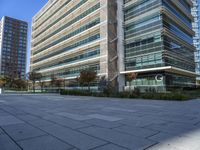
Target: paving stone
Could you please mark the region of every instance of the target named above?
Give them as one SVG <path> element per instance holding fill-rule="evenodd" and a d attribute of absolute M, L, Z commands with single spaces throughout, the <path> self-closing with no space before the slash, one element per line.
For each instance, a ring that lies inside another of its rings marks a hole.
<path fill-rule="evenodd" d="M 0 113 L 1 123 L 0 128 L 12 126 L 9 130 L 5 130 L 14 140 L 19 135 L 23 134 L 26 139 L 17 140 L 17 142 L 27 141 L 42 137 L 45 135 L 35 134 L 39 129 L 46 131 L 40 131 L 47 136 L 52 136 L 60 141 L 68 143 L 72 145 L 76 144 L 74 150 L 105 148 L 110 149 L 117 149 L 116 146 L 131 150 L 147 148 L 152 144 L 159 143 L 150 148 L 154 150 L 166 149 L 169 150 L 183 149 L 192 150 L 199 150 L 200 132 L 200 116 L 200 100 L 196 100 L 181 102 L 168 101 L 130 100 L 125 101 L 120 99 L 112 98 L 77 97 L 75 96 L 66 96 L 62 99 L 60 95 L 30 95 L 0 95 Z M 26 127 L 16 130 L 14 126 L 21 124 L 24 124 L 24 119 L 28 124 Z M 151 132 L 146 132 L 146 130 L 159 131 L 159 134 L 151 135 Z M 64 112 L 69 114 L 54 115 L 55 114 Z M 34 126 L 31 132 L 25 130 L 30 130 L 29 126 Z M 33 116 L 38 116 L 39 119 L 35 120 Z M 128 127 L 117 126 L 121 124 Z M 17 116 L 21 116 L 24 118 L 17 118 Z M 6 133 L 1 134 L 0 130 L 0 135 L 6 135 Z M 25 129 L 24 133 L 19 133 Z M 9 145 L 9 139 L 6 143 Z M 141 127 L 144 131 L 140 131 Z M 39 141 L 34 143 L 41 143 Z"/>
<path fill-rule="evenodd" d="M 57 137 L 58 138 L 78 148 L 82 150 L 86 150 L 94 148 L 98 146 L 100 146 L 105 144 L 108 142 L 103 141 L 93 137 L 87 135 L 77 131 L 67 128 L 57 125 L 53 125 L 55 126 L 43 127 L 41 128 L 50 134 Z"/>
<path fill-rule="evenodd" d="M 116 145 L 112 144 L 108 144 L 103 146 L 102 146 L 95 149 L 93 150 L 128 150 L 128 149 L 120 147 Z"/>
<path fill-rule="evenodd" d="M 86 116 L 82 115 L 69 113 L 65 112 L 60 112 L 62 113 L 57 113 L 57 115 L 63 116 L 71 119 L 80 121 L 87 120 L 91 119 L 91 117 Z"/>
<path fill-rule="evenodd" d="M 39 127 L 51 126 L 55 124 L 56 123 L 53 123 L 49 121 L 41 119 L 37 120 L 35 120 L 28 123 L 34 126 Z"/>
<path fill-rule="evenodd" d="M 174 137 L 174 138 L 178 137 L 175 135 L 162 132 L 159 132 L 159 133 L 149 137 L 147 138 L 158 142 L 161 142 Z"/>
<path fill-rule="evenodd" d="M 115 130 L 123 133 L 130 134 L 136 136 L 142 137 L 144 138 L 148 137 L 152 135 L 154 135 L 160 131 L 156 131 L 143 128 L 131 126 L 122 126 L 114 129 Z"/>
<path fill-rule="evenodd" d="M 168 114 L 166 115 L 161 115 L 160 117 L 164 120 L 171 121 L 179 123 L 189 123 L 193 124 L 196 123 L 196 120 L 191 120 L 194 118 L 192 117 L 186 117 L 182 115 L 184 114 L 172 115 Z"/>
<path fill-rule="evenodd" d="M 4 132 L 0 127 L 0 135 L 3 134 L 4 134 Z"/>
<path fill-rule="evenodd" d="M 107 108 L 103 108 L 103 110 L 114 111 L 128 112 L 129 113 L 138 112 L 136 110 L 130 109 L 121 108 L 115 107 L 105 107 Z"/>
<path fill-rule="evenodd" d="M 191 137 L 187 137 L 183 135 L 184 136 L 179 135 L 175 136 L 176 135 L 172 135 L 165 133 L 160 133 L 151 137 L 148 138 L 151 139 L 155 141 L 157 141 L 162 144 L 167 145 L 172 145 L 170 146 L 175 147 L 181 149 L 186 149 L 188 150 L 192 148 L 192 149 L 199 150 L 200 148 L 200 144 L 196 144 L 199 143 L 200 139 L 200 138 L 196 138 L 195 136 Z"/>
<path fill-rule="evenodd" d="M 198 128 L 194 130 L 191 130 L 188 132 L 183 133 L 179 136 L 187 137 L 191 139 L 192 141 L 192 139 L 196 139 L 200 141 L 200 129 Z"/>
<path fill-rule="evenodd" d="M 0 116 L 9 116 L 11 114 L 4 112 L 0 112 Z"/>
<path fill-rule="evenodd" d="M 19 124 L 4 126 L 2 127 L 13 139 L 17 141 L 26 139 L 40 136 L 45 135 L 46 133 L 42 131 L 27 124 L 22 123 L 24 124 Z"/>
<path fill-rule="evenodd" d="M 93 125 L 106 128 L 114 128 L 118 127 L 123 126 L 123 124 L 118 122 L 113 122 L 97 119 L 91 119 L 84 122 L 91 124 L 92 125 Z"/>
<path fill-rule="evenodd" d="M 146 149 L 147 150 L 190 150 L 188 149 L 184 149 L 186 148 L 181 149 L 168 144 L 158 143 L 160 144 L 158 144 Z"/>
<path fill-rule="evenodd" d="M 10 107 L 4 107 L 3 110 L 6 110 L 4 111 L 11 113 L 9 114 L 18 115 L 26 115 L 26 113 L 18 109 L 17 109 Z"/>
<path fill-rule="evenodd" d="M 21 150 L 19 146 L 10 139 L 6 134 L 2 134 L 2 136 L 0 133 L 0 150 Z"/>
<path fill-rule="evenodd" d="M 24 121 L 29 121 L 38 120 L 39 118 L 35 116 L 31 115 L 17 115 L 16 117 Z"/>
<path fill-rule="evenodd" d="M 46 120 L 48 120 L 60 125 L 61 125 L 74 129 L 76 129 L 85 127 L 92 126 L 88 124 L 83 122 L 78 121 L 63 117 L 55 116 L 54 116 L 50 115 L 52 116 L 48 116 L 42 117 Z"/>
<path fill-rule="evenodd" d="M 72 148 L 73 147 L 51 136 L 46 135 L 48 136 L 44 136 L 33 138 L 31 139 L 18 142 L 18 143 L 23 149 L 24 150 L 67 150 Z"/>
<path fill-rule="evenodd" d="M 155 144 L 155 142 L 141 138 L 140 138 L 133 136 L 117 132 L 113 130 L 109 129 L 102 128 L 96 127 L 91 127 L 87 128 L 81 129 L 79 130 L 82 131 L 84 133 L 100 138 L 108 141 L 121 146 L 124 147 L 128 148 L 132 150 L 144 149 L 145 148 L 151 145 Z"/>
<path fill-rule="evenodd" d="M 6 101 L 4 100 L 0 100 L 0 105 L 2 103 L 6 103 Z"/>
<path fill-rule="evenodd" d="M 10 125 L 15 124 L 23 123 L 24 122 L 20 120 L 13 116 L 9 115 L 10 116 L 0 116 L 0 126 Z"/>
<path fill-rule="evenodd" d="M 121 118 L 116 117 L 112 116 L 109 116 L 98 114 L 91 114 L 93 115 L 88 115 L 88 117 L 99 119 L 109 121 L 118 121 L 123 119 Z"/>
<path fill-rule="evenodd" d="M 185 129 L 192 130 L 198 129 L 196 126 L 190 123 L 178 123 L 174 122 L 170 122 L 165 125 L 172 128 L 181 128 Z"/>
<path fill-rule="evenodd" d="M 182 128 L 178 128 L 178 126 L 172 126 L 168 124 L 162 125 L 164 124 L 157 125 L 154 124 L 150 125 L 144 128 L 155 130 L 158 131 L 160 131 L 176 135 L 186 133 L 190 131 L 191 129 Z"/>

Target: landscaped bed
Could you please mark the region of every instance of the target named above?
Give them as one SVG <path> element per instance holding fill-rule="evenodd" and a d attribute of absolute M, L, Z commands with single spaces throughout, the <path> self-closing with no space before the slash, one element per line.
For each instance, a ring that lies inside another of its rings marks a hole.
<path fill-rule="evenodd" d="M 138 92 L 128 92 L 110 93 L 96 92 L 92 92 L 81 90 L 61 90 L 61 95 L 66 95 L 83 96 L 87 96 L 104 97 L 113 97 L 120 98 L 139 99 L 146 99 L 163 100 L 172 100 L 183 101 L 188 100 L 195 99 L 199 97 L 200 97 L 200 90 L 198 89 L 199 90 L 183 91 L 179 91 L 164 93 L 149 92 L 145 93 L 141 93 L 137 91 Z"/>

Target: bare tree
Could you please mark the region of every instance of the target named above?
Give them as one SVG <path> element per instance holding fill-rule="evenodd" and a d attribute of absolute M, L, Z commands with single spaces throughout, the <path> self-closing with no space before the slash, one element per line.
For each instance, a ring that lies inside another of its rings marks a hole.
<path fill-rule="evenodd" d="M 51 79 L 50 84 L 52 88 L 52 90 L 55 85 L 56 81 L 57 77 L 56 79 L 55 74 L 51 74 Z"/>
<path fill-rule="evenodd" d="M 108 81 L 107 81 L 105 76 L 104 76 L 100 78 L 99 85 L 99 90 L 104 93 L 106 93 L 108 89 Z"/>
<path fill-rule="evenodd" d="M 95 71 L 91 70 L 87 69 L 89 70 L 84 70 L 80 72 L 79 82 L 87 85 L 88 87 L 88 91 L 90 91 L 90 86 L 91 82 L 93 82 L 97 77 L 97 73 Z"/>
<path fill-rule="evenodd" d="M 0 76 L 0 88 L 4 88 L 6 83 L 6 78 L 2 76 Z"/>
<path fill-rule="evenodd" d="M 32 82 L 34 94 L 35 92 L 35 84 L 37 80 L 39 83 L 40 79 L 41 81 L 42 75 L 43 74 L 34 72 L 29 72 L 28 75 L 28 79 Z"/>
<path fill-rule="evenodd" d="M 137 79 L 138 73 L 132 72 L 134 73 L 131 73 L 127 74 L 127 79 L 129 83 L 129 93 L 131 90 L 131 83 L 132 81 Z"/>
<path fill-rule="evenodd" d="M 62 84 L 64 84 L 65 80 L 66 79 L 60 78 L 56 78 L 55 81 L 55 86 L 58 87 L 59 92 L 61 89 Z"/>

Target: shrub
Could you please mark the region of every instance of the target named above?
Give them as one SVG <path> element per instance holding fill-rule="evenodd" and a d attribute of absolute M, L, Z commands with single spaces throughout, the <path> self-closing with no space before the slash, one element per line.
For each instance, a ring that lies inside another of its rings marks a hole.
<path fill-rule="evenodd" d="M 187 100 L 192 98 L 188 95 L 179 93 L 146 93 L 142 95 L 142 98 L 147 99 L 164 100 Z"/>
<path fill-rule="evenodd" d="M 92 94 L 92 93 L 88 91 L 78 90 L 61 90 L 60 94 L 63 95 L 68 95 L 81 96 L 91 96 Z"/>
<path fill-rule="evenodd" d="M 134 92 L 120 92 L 116 94 L 112 95 L 109 95 L 109 96 L 105 93 L 99 92 L 93 92 L 93 93 L 88 91 L 80 90 L 61 90 L 61 95 L 66 95 L 83 96 L 87 96 L 104 97 L 110 97 L 125 98 L 141 98 L 145 99 L 160 100 L 177 100 L 181 101 L 188 100 L 193 98 L 195 98 L 191 96 L 191 95 L 183 93 L 178 92 L 166 93 L 156 93 L 152 92 L 144 93 L 140 93 L 140 91 L 139 90 Z"/>

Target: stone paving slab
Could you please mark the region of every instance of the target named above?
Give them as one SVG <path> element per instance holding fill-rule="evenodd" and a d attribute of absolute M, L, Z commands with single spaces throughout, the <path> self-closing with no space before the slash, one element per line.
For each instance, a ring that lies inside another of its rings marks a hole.
<path fill-rule="evenodd" d="M 168 124 L 151 124 L 151 125 L 144 127 L 151 130 L 159 131 L 171 134 L 176 134 L 174 135 L 185 133 L 190 131 L 192 129 L 183 128 L 179 128 L 179 126 L 176 126 Z"/>
<path fill-rule="evenodd" d="M 43 136 L 30 139 L 18 142 L 18 143 L 23 149 L 28 150 L 68 150 L 73 148 L 73 147 L 51 136 L 47 135 L 45 136 Z"/>
<path fill-rule="evenodd" d="M 95 149 L 96 150 L 129 150 L 127 149 L 113 144 L 108 144 L 106 145 L 105 145 Z"/>
<path fill-rule="evenodd" d="M 103 108 L 103 110 L 110 111 L 117 111 L 124 112 L 133 113 L 138 112 L 136 110 L 132 109 L 128 109 L 115 107 L 105 107 L 107 108 Z"/>
<path fill-rule="evenodd" d="M 24 123 L 24 122 L 11 115 L 7 116 L 0 116 L 0 126 L 10 125 L 15 124 Z"/>
<path fill-rule="evenodd" d="M 129 149 L 134 150 L 142 149 L 146 148 L 150 145 L 152 145 L 156 143 L 156 142 L 142 138 L 140 138 L 126 134 L 125 134 L 108 129 L 96 127 L 90 127 L 88 128 L 80 129 L 81 132 L 106 140 L 112 143 L 117 144 L 123 147 L 125 147 Z"/>
<path fill-rule="evenodd" d="M 0 111 L 0 116 L 9 116 L 10 114 L 6 112 L 2 111 L 1 113 Z"/>
<path fill-rule="evenodd" d="M 125 124 L 116 121 L 114 122 L 107 121 L 99 119 L 89 119 L 91 120 L 83 121 L 89 124 L 94 125 L 99 127 L 108 128 L 115 128 L 123 126 Z"/>
<path fill-rule="evenodd" d="M 157 149 L 164 149 L 168 148 L 169 149 L 173 149 L 188 150 L 192 149 L 195 150 L 199 150 L 200 148 L 200 144 L 196 144 L 200 142 L 200 138 L 199 136 L 195 136 L 179 135 L 174 135 L 166 133 L 160 133 L 151 137 L 148 138 L 151 139 L 155 141 L 158 141 L 159 143 L 151 148 L 152 150 Z M 192 132 L 196 132 L 193 135 L 197 132 L 195 131 Z"/>
<path fill-rule="evenodd" d="M 6 135 L 4 134 L 0 134 L 0 150 L 21 150 L 21 148 L 13 141 Z"/>
<path fill-rule="evenodd" d="M 119 122 L 128 126 L 131 125 L 129 126 L 144 127 L 154 124 L 156 125 L 157 124 L 161 124 L 165 125 L 164 124 L 169 122 L 157 119 L 148 119 L 143 117 L 135 118 L 134 117 L 130 119 L 126 119 L 119 121 Z"/>
<path fill-rule="evenodd" d="M 106 144 L 107 142 L 91 136 L 89 136 L 80 132 L 67 128 L 57 125 L 53 125 L 55 126 L 42 127 L 43 130 L 56 137 L 82 150 L 86 150 L 90 149 Z"/>
<path fill-rule="evenodd" d="M 118 121 L 123 119 L 121 118 L 116 117 L 112 116 L 108 116 L 99 114 L 91 114 L 93 115 L 88 115 L 88 117 L 92 118 L 99 119 L 107 121 Z"/>
<path fill-rule="evenodd" d="M 3 134 L 4 134 L 4 132 L 0 127 L 0 135 Z"/>
<path fill-rule="evenodd" d="M 74 129 L 86 127 L 90 126 L 92 126 L 88 124 L 83 122 L 78 121 L 63 117 L 55 116 L 49 115 L 51 116 L 45 116 L 43 119 L 51 121 L 57 124 L 61 125 Z"/>
<path fill-rule="evenodd" d="M 139 127 L 131 126 L 120 126 L 122 127 L 118 127 L 114 129 L 114 130 L 124 133 L 129 134 L 135 136 L 146 138 L 148 137 L 156 134 L 160 132 L 156 131 L 155 131 Z"/>
<path fill-rule="evenodd" d="M 41 119 L 37 119 L 39 120 L 34 120 L 29 122 L 29 124 L 30 124 L 36 127 L 41 128 L 39 127 L 51 126 L 55 124 L 55 123 L 45 120 Z"/>
<path fill-rule="evenodd" d="M 13 108 L 13 107 L 6 106 L 2 108 L 4 111 L 9 113 L 13 115 L 26 115 L 26 113 L 18 109 Z"/>
<path fill-rule="evenodd" d="M 124 100 L 112 98 L 101 98 L 52 95 L 0 95 L 0 150 L 19 150 L 17 149 L 24 150 L 47 149 L 54 150 L 66 148 L 70 150 L 122 150 L 126 149 L 131 150 L 200 150 L 200 100 L 185 101 L 185 102 L 142 100 Z"/>
<path fill-rule="evenodd" d="M 30 138 L 38 137 L 39 136 L 46 135 L 46 133 L 42 131 L 27 124 L 23 123 L 24 124 L 18 124 L 3 126 L 2 127 L 14 140 L 18 141 Z"/>
<path fill-rule="evenodd" d="M 188 149 L 175 147 L 166 143 L 161 143 L 159 144 L 158 144 L 149 148 L 145 149 L 148 150 L 190 150 Z"/>
<path fill-rule="evenodd" d="M 84 115 L 75 114 L 63 112 L 59 113 L 56 114 L 62 116 L 75 120 L 80 121 L 82 121 L 92 119 L 91 117 Z"/>
<path fill-rule="evenodd" d="M 39 118 L 35 116 L 31 115 L 18 115 L 16 116 L 19 120 L 20 119 L 24 121 L 32 121 L 40 119 Z"/>

